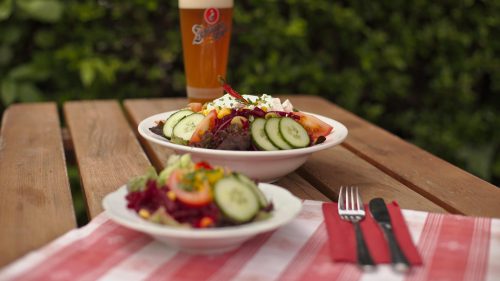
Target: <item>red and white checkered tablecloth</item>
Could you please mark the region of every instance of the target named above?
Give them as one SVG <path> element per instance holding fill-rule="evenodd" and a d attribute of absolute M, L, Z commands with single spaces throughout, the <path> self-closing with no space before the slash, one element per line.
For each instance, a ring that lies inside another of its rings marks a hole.
<path fill-rule="evenodd" d="M 411 233 L 424 262 L 424 266 L 414 268 L 406 275 L 395 274 L 388 265 L 379 266 L 377 272 L 363 273 L 354 264 L 333 263 L 330 256 L 327 237 L 320 202 L 306 200 L 300 215 L 289 224 L 273 232 L 257 236 L 236 250 L 223 254 L 211 256 L 199 256 L 186 254 L 169 248 L 147 236 L 114 223 L 103 213 L 84 227 L 71 231 L 44 247 L 25 256 L 0 271 L 0 280 L 215 280 L 381 280 L 406 280 L 410 281 L 425 280 L 500 280 L 500 220 L 495 219 L 436 214 L 407 210 L 402 211 Z"/>

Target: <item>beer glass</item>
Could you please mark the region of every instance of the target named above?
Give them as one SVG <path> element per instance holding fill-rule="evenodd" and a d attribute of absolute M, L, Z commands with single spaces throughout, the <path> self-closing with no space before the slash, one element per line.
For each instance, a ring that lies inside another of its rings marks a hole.
<path fill-rule="evenodd" d="M 233 4 L 233 0 L 179 0 L 180 22 L 182 36 L 182 40 L 184 64 L 187 88 L 187 96 L 190 102 L 204 102 L 212 100 L 221 96 L 223 92 L 222 88 L 217 78 L 220 75 L 225 78 L 227 65 L 232 20 Z"/>

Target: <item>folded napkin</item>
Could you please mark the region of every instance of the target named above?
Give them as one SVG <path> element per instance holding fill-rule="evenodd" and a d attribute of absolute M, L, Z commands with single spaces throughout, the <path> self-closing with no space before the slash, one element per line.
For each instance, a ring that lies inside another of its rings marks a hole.
<path fill-rule="evenodd" d="M 339 262 L 357 262 L 355 231 L 352 223 L 342 220 L 338 214 L 337 203 L 324 203 L 322 207 L 329 239 L 330 251 L 332 259 Z M 369 250 L 375 263 L 391 263 L 390 251 L 382 230 L 372 216 L 367 205 L 365 205 L 366 217 L 360 224 L 366 243 Z M 413 242 L 402 214 L 399 205 L 395 202 L 387 204 L 387 208 L 390 214 L 394 232 L 397 240 L 409 263 L 413 265 L 421 265 L 422 261 L 421 257 Z"/>

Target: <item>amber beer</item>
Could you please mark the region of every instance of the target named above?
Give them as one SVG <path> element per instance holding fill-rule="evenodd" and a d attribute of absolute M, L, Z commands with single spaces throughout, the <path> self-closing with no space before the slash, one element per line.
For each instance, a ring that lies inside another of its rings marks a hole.
<path fill-rule="evenodd" d="M 180 18 L 181 31 L 182 35 L 183 54 L 187 88 L 187 95 L 190 102 L 202 102 L 209 101 L 221 96 L 223 92 L 222 88 L 217 79 L 218 75 L 225 77 L 227 65 L 232 20 L 233 4 L 233 0 L 179 0 Z"/>

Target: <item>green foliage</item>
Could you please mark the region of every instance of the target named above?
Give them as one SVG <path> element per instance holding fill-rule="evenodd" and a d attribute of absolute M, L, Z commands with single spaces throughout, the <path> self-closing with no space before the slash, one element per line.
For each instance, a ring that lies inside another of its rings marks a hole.
<path fill-rule="evenodd" d="M 68 176 L 70 180 L 70 184 L 74 210 L 77 220 L 77 225 L 82 226 L 88 223 L 88 218 L 87 214 L 85 201 L 83 195 L 80 181 L 80 177 L 77 165 L 71 163 L 68 167 Z"/>
<path fill-rule="evenodd" d="M 246 0 L 235 2 L 228 80 L 243 93 L 300 93 L 323 96 L 416 144 L 498 185 L 500 181 L 500 56 L 500 1 L 442 1 L 414 0 L 408 1 Z M 3 107 L 13 102 L 75 99 L 183 96 L 185 87 L 179 30 L 177 1 L 143 0 L 116 1 L 110 0 L 0 0 L 0 96 Z"/>
<path fill-rule="evenodd" d="M 182 90 L 184 86 L 180 41 L 178 31 L 178 14 L 176 2 L 139 0 L 120 2 L 114 1 L 8 0 L 0 3 L 0 35 L 0 69 L 1 101 L 4 107 L 13 102 L 52 100 L 60 102 L 73 99 L 144 97 L 172 95 L 183 95 Z M 173 81 L 174 77 L 182 82 Z"/>
<path fill-rule="evenodd" d="M 15 0 L 16 6 L 30 18 L 43 22 L 47 22 L 51 23 L 56 22 L 60 19 L 63 11 L 63 5 L 61 1 L 55 0 Z"/>

